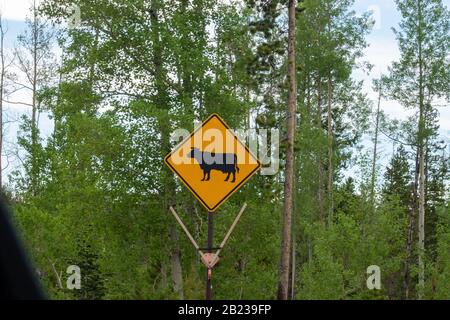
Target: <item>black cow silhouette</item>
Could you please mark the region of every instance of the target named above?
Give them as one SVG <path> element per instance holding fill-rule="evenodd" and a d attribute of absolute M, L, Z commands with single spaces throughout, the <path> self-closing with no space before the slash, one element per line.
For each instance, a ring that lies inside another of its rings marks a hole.
<path fill-rule="evenodd" d="M 233 175 L 231 183 L 235 183 L 235 178 L 236 172 L 239 173 L 239 169 L 237 165 L 237 158 L 236 154 L 228 153 L 213 153 L 201 151 L 197 148 L 192 148 L 192 149 L 188 156 L 195 159 L 199 163 L 200 167 L 203 171 L 203 178 L 201 181 L 210 181 L 210 174 L 211 170 L 217 170 L 227 174 L 225 181 L 229 180 L 231 174 Z"/>

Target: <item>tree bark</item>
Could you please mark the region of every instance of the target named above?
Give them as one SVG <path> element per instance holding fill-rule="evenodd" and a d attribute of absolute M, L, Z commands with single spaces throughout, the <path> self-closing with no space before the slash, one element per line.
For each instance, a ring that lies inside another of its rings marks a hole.
<path fill-rule="evenodd" d="M 376 112 L 375 134 L 374 139 L 373 157 L 372 162 L 371 183 L 371 197 L 372 207 L 376 206 L 375 205 L 375 192 L 376 172 L 377 152 L 379 128 L 380 115 L 381 95 L 382 97 L 381 91 L 382 87 L 381 86 L 381 81 L 378 87 L 379 96 L 378 94 L 377 114 Z"/>
<path fill-rule="evenodd" d="M 33 45 L 32 54 L 33 58 L 32 81 L 32 108 L 31 131 L 31 144 L 32 148 L 31 155 L 31 160 L 32 164 L 31 169 L 31 178 L 30 176 L 32 194 L 36 196 L 37 188 L 37 156 L 36 152 L 37 150 L 38 136 L 37 127 L 38 129 L 37 118 L 38 107 L 37 102 L 38 62 L 37 57 L 39 36 L 38 27 L 38 14 L 36 6 L 36 0 L 33 0 L 33 26 L 32 47 Z"/>
<path fill-rule="evenodd" d="M 418 298 L 421 299 L 423 298 L 423 294 L 425 278 L 425 267 L 424 263 L 425 251 L 425 198 L 424 167 L 424 151 L 422 146 L 420 151 L 419 178 L 419 238 L 419 256 L 418 260 L 419 270 L 419 287 Z"/>
<path fill-rule="evenodd" d="M 418 264 L 419 270 L 418 293 L 418 299 L 423 299 L 423 294 L 425 278 L 425 267 L 424 263 L 425 251 L 425 189 L 424 164 L 425 159 L 424 157 L 425 147 L 424 143 L 425 139 L 424 90 L 424 75 L 423 71 L 424 63 L 422 55 L 422 30 L 421 26 L 422 18 L 422 12 L 421 1 L 418 0 L 418 47 L 419 79 L 419 132 L 418 130 L 419 151 L 419 225 L 418 235 L 419 239 L 418 247 L 419 251 Z"/>
<path fill-rule="evenodd" d="M 317 168 L 319 176 L 318 177 L 318 201 L 320 221 L 325 224 L 325 216 L 324 193 L 324 178 L 323 165 L 321 160 L 322 154 L 320 146 L 318 146 L 317 152 L 316 157 L 317 155 Z M 322 99 L 322 84 L 321 79 L 319 74 L 317 81 L 317 116 L 316 114 L 317 128 L 318 132 L 321 132 L 322 128 L 322 121 L 321 117 L 322 109 L 321 111 Z"/>
<path fill-rule="evenodd" d="M 405 263 L 404 277 L 405 297 L 408 300 L 410 296 L 410 269 L 411 259 L 413 251 L 414 235 L 415 234 L 416 218 L 418 209 L 417 207 L 418 189 L 419 167 L 418 165 L 419 161 L 419 152 L 417 148 L 415 163 L 415 170 L 414 183 L 412 187 L 412 195 L 411 208 L 409 218 L 408 228 L 407 245 Z"/>
<path fill-rule="evenodd" d="M 291 271 L 290 292 L 290 299 L 293 300 L 295 299 L 295 293 L 296 271 L 296 245 L 295 240 L 296 242 L 295 235 L 293 232 L 292 236 L 292 240 L 291 267 Z"/>
<path fill-rule="evenodd" d="M 332 120 L 333 122 L 332 115 L 332 83 L 331 74 L 328 77 L 328 98 L 327 121 L 327 127 L 328 149 L 328 182 L 327 186 L 328 190 L 328 221 L 330 225 L 332 223 L 333 215 L 333 157 L 333 143 Z"/>
<path fill-rule="evenodd" d="M 3 123 L 3 106 L 5 79 L 5 63 L 4 44 L 5 32 L 3 28 L 3 20 L 0 14 L 0 61 L 1 65 L 0 76 L 0 191 L 4 190 L 3 189 L 3 181 L 2 177 L 3 173 L 3 164 L 2 160 L 3 142 L 4 138 L 3 131 L 4 130 Z"/>
<path fill-rule="evenodd" d="M 294 177 L 294 151 L 295 137 L 296 115 L 296 67 L 295 54 L 296 32 L 296 0 L 289 0 L 288 9 L 289 20 L 288 25 L 288 92 L 287 115 L 287 140 L 286 161 L 285 172 L 284 195 L 284 204 L 282 228 L 282 232 L 281 255 L 279 271 L 278 300 L 287 300 L 289 297 L 289 276 L 290 272 L 289 268 L 291 251 L 291 240 L 293 201 L 294 189 L 293 191 Z"/>
<path fill-rule="evenodd" d="M 159 1 L 152 1 L 151 8 L 153 13 L 151 17 L 152 23 L 152 34 L 154 42 L 154 53 L 155 79 L 155 85 L 157 89 L 155 100 L 156 105 L 164 111 L 158 121 L 160 131 L 162 136 L 161 147 L 162 157 L 171 152 L 171 147 L 169 138 L 171 129 L 167 101 L 167 89 L 165 85 L 165 73 L 163 68 L 162 51 L 162 44 L 160 40 L 159 7 Z M 181 259 L 181 254 L 179 246 L 178 232 L 176 228 L 175 222 L 172 221 L 169 229 L 170 247 L 171 265 L 173 289 L 174 293 L 177 294 L 180 299 L 184 299 L 182 270 Z M 164 167 L 163 180 L 164 187 L 162 196 L 165 204 L 164 208 L 168 211 L 170 206 L 175 204 L 176 187 L 173 175 L 168 168 Z"/>

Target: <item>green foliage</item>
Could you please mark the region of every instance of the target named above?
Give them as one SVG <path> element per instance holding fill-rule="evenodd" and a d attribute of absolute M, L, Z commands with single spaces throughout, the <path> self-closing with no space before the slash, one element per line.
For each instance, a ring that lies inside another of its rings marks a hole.
<path fill-rule="evenodd" d="M 58 84 L 39 88 L 39 100 L 54 121 L 54 130 L 47 139 L 41 139 L 28 118 L 23 119 L 19 143 L 26 155 L 22 169 L 15 172 L 12 199 L 16 218 L 43 284 L 52 299 L 199 299 L 204 295 L 205 269 L 195 251 L 168 211 L 170 205 L 174 206 L 201 247 L 206 243 L 207 212 L 164 165 L 162 159 L 177 142 L 169 138 L 175 128 L 193 129 L 194 121 L 205 119 L 211 112 L 218 112 L 234 128 L 280 129 L 281 171 L 273 176 L 257 175 L 223 205 L 215 218 L 214 244 L 218 245 L 244 202 L 248 207 L 223 252 L 213 273 L 214 293 L 216 299 L 276 299 L 284 179 L 286 79 L 286 1 L 250 1 L 237 5 L 211 0 L 169 1 L 45 0 L 41 11 L 56 22 L 66 17 L 66 5 L 77 4 L 82 10 L 82 27 L 62 32 L 59 40 L 64 56 Z M 305 0 L 298 4 L 297 39 L 298 80 L 297 125 L 295 140 L 295 198 L 293 218 L 294 296 L 298 299 L 402 299 L 404 295 L 404 275 L 408 223 L 411 213 L 413 173 L 411 167 L 418 134 L 415 122 L 405 122 L 400 128 L 409 147 L 399 147 L 386 168 L 381 196 L 373 204 L 368 191 L 369 161 L 358 147 L 370 123 L 370 103 L 363 92 L 362 84 L 351 78 L 354 70 L 368 67 L 362 58 L 372 21 L 368 15 L 358 16 L 351 10 L 352 0 Z M 429 104 L 426 112 L 427 144 L 427 298 L 449 299 L 450 231 L 448 196 L 448 159 L 436 135 L 438 116 Z M 416 70 L 414 37 L 407 31 L 398 31 L 398 36 L 403 54 L 401 63 L 394 64 L 386 94 L 411 107 L 417 102 L 411 78 Z M 426 36 L 427 56 L 431 56 L 432 41 L 446 42 L 441 33 L 447 26 L 436 26 L 448 14 L 437 0 L 424 0 L 426 14 L 435 30 Z M 444 96 L 444 67 L 431 57 L 427 92 L 437 97 Z M 81 268 L 82 290 L 66 290 L 67 267 L 73 263 Z M 381 267 L 382 290 L 369 291 L 366 285 L 367 269 L 371 264 Z M 417 1 L 398 1 L 401 14 L 408 13 Z M 400 28 L 406 29 L 413 20 L 407 18 Z M 331 186 L 326 183 L 327 177 L 332 177 Z M 355 178 L 358 169 L 362 178 Z"/>
<path fill-rule="evenodd" d="M 399 299 L 401 290 L 401 273 L 404 256 L 404 243 L 406 228 L 406 220 L 404 216 L 402 207 L 395 203 L 387 203 L 377 208 L 376 212 L 372 212 L 370 202 L 356 195 L 349 180 L 338 192 L 337 199 L 337 214 L 333 225 L 329 227 L 319 223 L 305 229 L 306 234 L 312 237 L 313 254 L 303 266 L 299 277 L 300 286 L 298 290 L 297 298 L 303 299 Z M 366 268 L 371 265 L 378 265 L 382 271 L 382 290 L 375 294 L 368 292 L 366 285 Z"/>
<path fill-rule="evenodd" d="M 439 208 L 439 220 L 437 230 L 437 237 L 438 241 L 437 246 L 437 259 L 432 269 L 427 288 L 429 297 L 431 299 L 448 299 L 450 290 L 450 268 L 448 267 L 450 263 L 450 207 L 448 202 L 446 205 Z"/>

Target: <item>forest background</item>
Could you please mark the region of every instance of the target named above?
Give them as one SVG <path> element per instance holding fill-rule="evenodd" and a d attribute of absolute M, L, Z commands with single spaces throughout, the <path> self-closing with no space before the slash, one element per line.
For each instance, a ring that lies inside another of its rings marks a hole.
<path fill-rule="evenodd" d="M 382 1 L 322 0 L 287 1 L 147 0 L 61 0 L 19 1 L 3 1 L 0 34 L 0 109 L 1 187 L 49 297 L 60 299 L 192 299 L 203 298 L 205 270 L 197 254 L 167 209 L 174 204 L 198 241 L 206 242 L 206 211 L 163 164 L 163 157 L 175 146 L 169 135 L 177 128 L 193 129 L 193 124 L 216 111 L 234 128 L 280 130 L 280 171 L 274 176 L 256 175 L 221 207 L 216 217 L 215 239 L 221 239 L 243 202 L 249 204 L 214 273 L 214 295 L 221 299 L 450 299 L 450 201 L 449 22 L 448 0 L 398 0 L 389 5 Z M 66 288 L 67 266 L 78 265 L 82 273 L 82 290 L 70 290 Z M 366 268 L 371 265 L 380 266 L 382 283 L 381 290 L 368 290 Z M 27 13 L 25 22 L 17 22 L 18 11 Z M 288 58 L 288 44 L 296 50 Z M 295 119 L 294 126 L 289 130 L 289 119 Z"/>

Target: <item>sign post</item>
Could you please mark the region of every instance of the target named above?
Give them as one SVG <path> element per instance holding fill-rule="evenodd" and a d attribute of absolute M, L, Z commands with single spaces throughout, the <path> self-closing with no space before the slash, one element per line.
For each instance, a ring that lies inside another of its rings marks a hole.
<path fill-rule="evenodd" d="M 166 164 L 179 178 L 208 211 L 208 227 L 206 248 L 201 249 L 187 229 L 173 207 L 170 210 L 200 255 L 202 262 L 207 268 L 206 287 L 205 296 L 206 300 L 212 300 L 212 270 L 218 261 L 220 252 L 226 243 L 247 205 L 244 204 L 223 240 L 219 248 L 213 248 L 213 237 L 214 217 L 218 208 L 222 204 L 247 181 L 254 174 L 260 169 L 261 165 L 258 159 L 250 151 L 245 144 L 241 142 L 226 123 L 216 114 L 212 114 L 202 125 L 195 129 L 193 133 L 176 146 L 164 159 Z"/>
<path fill-rule="evenodd" d="M 214 216 L 215 212 L 208 212 L 208 226 L 207 247 L 207 251 L 211 256 L 213 253 L 213 238 Z M 211 300 L 212 298 L 212 267 L 208 267 L 207 270 L 206 288 L 206 292 L 205 296 L 206 300 Z"/>

